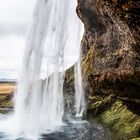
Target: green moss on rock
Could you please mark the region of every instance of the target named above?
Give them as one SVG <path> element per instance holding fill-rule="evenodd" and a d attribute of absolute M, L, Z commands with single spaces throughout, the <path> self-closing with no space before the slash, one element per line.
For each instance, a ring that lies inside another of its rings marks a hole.
<path fill-rule="evenodd" d="M 134 138 L 130 140 L 140 140 L 140 136 L 139 138 Z"/>
<path fill-rule="evenodd" d="M 131 112 L 123 102 L 118 100 L 110 108 L 104 112 L 100 114 L 99 119 L 102 122 L 107 126 L 113 131 L 115 137 L 117 137 L 114 139 L 120 140 L 120 139 L 124 140 L 128 140 L 133 138 L 140 137 L 140 116 Z"/>

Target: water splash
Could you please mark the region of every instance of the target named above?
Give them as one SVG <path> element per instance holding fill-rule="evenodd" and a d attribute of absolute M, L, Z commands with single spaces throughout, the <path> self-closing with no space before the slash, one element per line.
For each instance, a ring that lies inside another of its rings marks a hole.
<path fill-rule="evenodd" d="M 25 53 L 21 75 L 19 79 L 17 92 L 15 95 L 15 114 L 12 121 L 15 126 L 15 131 L 17 135 L 25 138 L 34 139 L 38 137 L 42 133 L 50 133 L 57 130 L 63 123 L 63 119 L 62 121 L 64 110 L 63 90 L 63 85 L 65 73 L 65 70 L 77 62 L 75 66 L 75 74 L 76 78 L 75 82 L 76 88 L 76 111 L 77 115 L 81 114 L 84 107 L 83 93 L 81 80 L 80 59 L 80 42 L 83 31 L 82 25 L 75 12 L 77 3 L 76 1 L 66 0 L 38 0 L 34 15 L 34 19 L 30 35 L 27 41 Z M 0 128 L 0 132 L 3 128 L 4 124 Z M 9 120 L 7 125 L 10 125 Z"/>

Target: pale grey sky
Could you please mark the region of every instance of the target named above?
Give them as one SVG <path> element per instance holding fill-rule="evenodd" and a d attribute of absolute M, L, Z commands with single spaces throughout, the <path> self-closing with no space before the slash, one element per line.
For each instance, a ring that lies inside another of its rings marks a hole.
<path fill-rule="evenodd" d="M 12 79 L 17 77 L 17 74 L 21 66 L 25 43 L 27 34 L 31 25 L 32 18 L 33 12 L 35 6 L 36 0 L 0 0 L 0 79 L 3 78 L 12 78 Z"/>
<path fill-rule="evenodd" d="M 22 64 L 22 59 L 24 51 L 25 44 L 28 32 L 29 32 L 30 27 L 32 24 L 33 13 L 35 6 L 37 0 L 0 0 L 0 79 L 5 78 L 16 79 L 17 77 Z M 69 36 L 67 39 L 67 44 L 65 47 L 65 54 L 64 58 L 66 65 L 65 67 L 68 67 L 75 63 L 78 59 L 79 55 L 79 51 L 78 46 L 80 46 L 80 41 L 78 40 L 82 37 L 83 31 L 83 29 L 81 21 L 79 19 L 76 14 L 75 9 L 69 14 L 69 18 L 71 18 L 68 28 Z M 69 7 L 73 9 L 73 4 Z M 79 34 L 79 37 L 76 35 Z M 45 65 L 43 65 L 43 69 Z M 78 47 L 77 49 L 74 48 Z M 72 25 L 74 24 L 75 26 Z"/>

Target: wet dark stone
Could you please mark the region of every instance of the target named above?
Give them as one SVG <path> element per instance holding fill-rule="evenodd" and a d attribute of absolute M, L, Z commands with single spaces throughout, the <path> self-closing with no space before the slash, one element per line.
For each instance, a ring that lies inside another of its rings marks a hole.
<path fill-rule="evenodd" d="M 97 125 L 93 125 L 86 121 L 74 121 L 76 122 L 71 123 L 73 122 L 67 122 L 66 125 L 62 126 L 58 131 L 48 134 L 42 134 L 40 138 L 37 139 L 40 140 L 111 140 L 109 133 L 103 129 L 103 127 Z M 0 133 L 0 140 L 12 140 L 7 136 L 5 135 L 7 134 Z M 19 138 L 17 139 L 12 139 L 13 140 L 28 140 L 23 138 Z"/>
<path fill-rule="evenodd" d="M 50 134 L 44 135 L 42 136 L 44 137 L 39 140 L 110 140 L 109 134 L 108 136 L 103 129 L 103 128 L 92 125 L 91 124 L 87 122 L 82 122 L 84 123 L 69 123 L 65 126 L 63 126 L 60 130 L 60 131 Z"/>

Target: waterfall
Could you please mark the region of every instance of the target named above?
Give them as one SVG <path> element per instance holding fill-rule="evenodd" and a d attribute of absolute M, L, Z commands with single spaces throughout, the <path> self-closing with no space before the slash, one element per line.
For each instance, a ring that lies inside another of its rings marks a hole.
<path fill-rule="evenodd" d="M 81 67 L 81 63 L 79 58 L 79 61 L 76 63 L 74 69 L 75 67 L 74 71 L 75 69 L 74 73 L 75 71 L 75 99 L 76 113 L 77 118 L 78 117 L 82 117 L 84 109 L 85 109 L 85 100 L 83 88 L 82 84 L 82 80 Z"/>
<path fill-rule="evenodd" d="M 75 96 L 76 114 L 79 116 L 82 112 L 84 108 L 84 97 L 82 87 L 81 77 L 80 58 L 80 43 L 83 31 L 83 26 L 76 14 L 77 0 L 38 0 L 35 10 L 33 23 L 30 34 L 27 40 L 24 56 L 23 65 L 20 77 L 18 83 L 17 93 L 15 95 L 15 117 L 17 128 L 17 133 L 22 136 L 26 138 L 33 139 L 42 133 L 50 133 L 54 131 L 58 130 L 61 125 L 64 125 L 63 118 L 64 110 L 63 89 L 63 85 L 65 73 L 66 69 L 75 64 Z"/>

